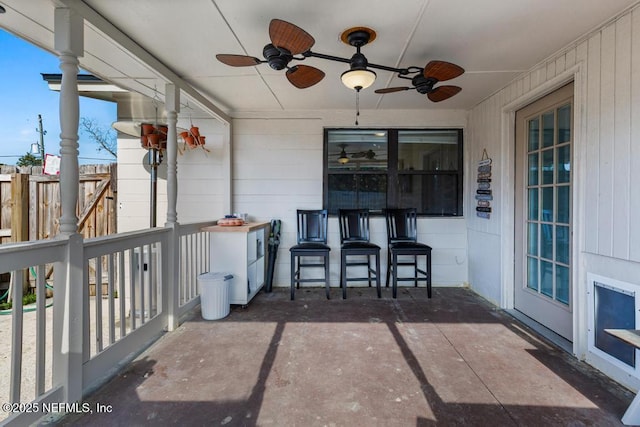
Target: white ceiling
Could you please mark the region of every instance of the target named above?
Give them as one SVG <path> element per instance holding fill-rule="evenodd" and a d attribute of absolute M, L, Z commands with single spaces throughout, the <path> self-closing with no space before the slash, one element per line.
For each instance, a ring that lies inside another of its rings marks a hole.
<path fill-rule="evenodd" d="M 340 35 L 345 29 L 357 26 L 370 27 L 377 32 L 377 40 L 361 49 L 370 62 L 395 67 L 422 66 L 434 59 L 452 62 L 466 69 L 465 75 L 446 83 L 461 86 L 463 91 L 451 99 L 436 104 L 415 91 L 377 95 L 375 89 L 407 85 L 408 81 L 399 79 L 391 72 L 376 70 L 378 77 L 374 85 L 360 93 L 361 109 L 425 109 L 430 108 L 469 109 L 547 57 L 635 4 L 637 0 L 414 0 L 391 1 L 377 0 L 324 1 L 280 0 L 84 0 L 0 0 L 7 12 L 0 15 L 0 26 L 49 50 L 53 50 L 53 8 L 56 3 L 87 5 L 136 43 L 227 113 L 288 110 L 353 109 L 355 94 L 341 84 L 340 75 L 349 65 L 315 58 L 308 58 L 302 63 L 322 69 L 327 74 L 323 81 L 308 89 L 297 89 L 288 82 L 283 71 L 274 71 L 266 63 L 253 67 L 229 67 L 215 60 L 216 53 L 242 54 L 262 58 L 262 48 L 269 42 L 268 29 L 271 18 L 279 18 L 301 27 L 317 40 L 311 51 L 348 58 L 355 52 L 354 48 L 341 42 Z M 148 94 L 164 88 L 166 77 L 136 59 L 137 51 L 112 40 L 107 27 L 93 21 L 90 17 L 85 30 L 85 57 L 81 59 L 81 66 L 104 79 L 130 89 Z"/>

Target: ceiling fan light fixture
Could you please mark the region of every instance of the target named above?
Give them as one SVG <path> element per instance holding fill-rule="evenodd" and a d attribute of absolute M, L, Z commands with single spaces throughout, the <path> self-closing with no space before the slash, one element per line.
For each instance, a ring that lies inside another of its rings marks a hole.
<path fill-rule="evenodd" d="M 349 88 L 358 91 L 369 87 L 375 82 L 376 78 L 376 73 L 370 70 L 365 68 L 361 69 L 353 69 L 353 68 L 341 74 L 341 80 L 344 85 Z"/>
<path fill-rule="evenodd" d="M 345 164 L 349 162 L 349 159 L 345 150 L 343 149 L 340 154 L 340 155 L 337 160 L 339 164 Z"/>
<path fill-rule="evenodd" d="M 345 63 L 349 63 L 349 69 L 341 74 L 341 80 L 346 87 L 356 92 L 356 126 L 359 113 L 359 92 L 373 84 L 377 76 L 370 68 L 393 72 L 400 78 L 411 80 L 414 86 L 388 87 L 375 90 L 376 94 L 383 94 L 411 90 L 427 95 L 428 99 L 433 102 L 443 101 L 457 94 L 462 89 L 457 86 L 448 85 L 435 87 L 437 83 L 457 78 L 465 72 L 462 67 L 442 60 L 432 60 L 423 67 L 413 66 L 402 68 L 393 67 L 370 63 L 360 49 L 376 39 L 376 31 L 367 27 L 353 27 L 342 32 L 339 38 L 342 42 L 356 49 L 356 53 L 349 59 L 311 51 L 315 41 L 313 37 L 298 26 L 279 19 L 272 19 L 269 26 L 269 36 L 271 40 L 263 49 L 264 61 L 253 56 L 232 54 L 216 54 L 216 59 L 224 64 L 235 67 L 248 67 L 267 63 L 274 70 L 287 70 L 285 74 L 290 83 L 297 88 L 304 89 L 315 85 L 325 77 L 325 73 L 319 69 L 311 66 L 299 65 L 288 66 L 291 61 L 301 61 L 310 57 Z"/>

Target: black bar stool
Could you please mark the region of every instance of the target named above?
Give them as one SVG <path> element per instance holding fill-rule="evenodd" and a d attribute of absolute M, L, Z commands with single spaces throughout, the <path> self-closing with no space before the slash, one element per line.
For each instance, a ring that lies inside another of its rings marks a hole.
<path fill-rule="evenodd" d="M 311 282 L 324 282 L 326 290 L 326 298 L 330 299 L 329 272 L 329 256 L 330 248 L 327 244 L 327 235 L 328 217 L 327 210 L 297 210 L 297 244 L 290 248 L 291 258 L 291 300 L 294 300 L 295 292 L 295 288 L 299 288 L 300 283 Z M 324 278 L 309 278 L 305 279 L 301 278 L 301 269 L 304 267 L 320 267 L 324 268 Z M 321 257 L 323 262 L 303 262 L 302 257 Z"/>
<path fill-rule="evenodd" d="M 389 279 L 392 271 L 393 277 L 393 298 L 397 297 L 397 281 L 413 281 L 417 288 L 419 280 L 426 280 L 428 298 L 431 298 L 432 291 L 431 274 L 431 254 L 432 248 L 425 244 L 417 242 L 417 215 L 415 207 L 406 209 L 388 209 L 385 211 L 389 254 L 388 257 L 388 265 L 386 279 L 386 287 L 389 287 Z M 398 266 L 414 266 L 414 277 L 398 277 Z M 426 271 L 418 268 L 418 256 L 426 256 Z M 399 261 L 397 257 L 405 257 L 407 256 L 413 257 L 411 261 Z"/>
<path fill-rule="evenodd" d="M 346 299 L 346 286 L 348 281 L 361 281 L 368 280 L 370 288 L 372 284 L 372 274 L 375 276 L 378 298 L 381 298 L 380 273 L 380 246 L 369 242 L 370 237 L 369 230 L 369 213 L 368 209 L 339 209 L 339 216 L 340 233 L 341 245 L 341 268 L 340 281 L 343 295 L 343 299 Z M 351 266 L 366 266 L 367 270 L 367 277 L 347 277 L 347 267 Z M 348 261 L 348 256 L 366 256 L 366 261 L 361 259 L 354 261 Z M 371 256 L 375 256 L 375 269 L 371 268 Z"/>

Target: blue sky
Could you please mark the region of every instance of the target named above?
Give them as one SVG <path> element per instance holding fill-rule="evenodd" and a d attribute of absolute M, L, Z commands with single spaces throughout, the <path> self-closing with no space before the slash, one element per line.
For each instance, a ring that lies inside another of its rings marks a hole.
<path fill-rule="evenodd" d="M 42 78 L 41 73 L 61 73 L 58 58 L 54 55 L 15 36 L 0 28 L 0 164 L 15 164 L 18 158 L 31 150 L 31 144 L 39 141 L 38 126 L 38 114 L 42 114 L 43 128 L 47 133 L 44 137 L 45 150 L 47 154 L 59 155 L 60 132 L 59 119 L 59 93 L 49 90 L 47 83 Z M 117 120 L 116 103 L 80 97 L 80 116 L 95 120 L 104 129 L 110 128 L 111 123 Z M 98 151 L 98 146 L 89 138 L 81 134 L 79 144 L 79 164 L 111 163 L 115 161 L 106 151 Z"/>

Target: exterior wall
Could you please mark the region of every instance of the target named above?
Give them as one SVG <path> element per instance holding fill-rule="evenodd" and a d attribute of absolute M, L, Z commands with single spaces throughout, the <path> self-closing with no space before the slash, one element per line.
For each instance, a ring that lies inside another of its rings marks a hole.
<path fill-rule="evenodd" d="M 323 128 L 328 127 L 353 127 L 354 111 L 344 111 L 297 113 L 276 113 L 258 116 L 244 115 L 233 120 L 233 211 L 248 212 L 250 219 L 269 220 L 275 218 L 282 220 L 282 231 L 273 286 L 289 286 L 290 276 L 290 260 L 289 249 L 296 241 L 296 208 L 318 209 L 322 207 L 323 163 Z M 420 240 L 433 246 L 432 270 L 434 286 L 443 285 L 459 286 L 467 283 L 466 225 L 463 217 L 419 219 Z M 362 111 L 360 118 L 360 127 L 466 127 L 466 113 L 462 111 L 396 111 L 392 112 Z M 340 264 L 339 235 L 337 218 L 330 218 L 328 242 L 331 247 L 331 284 L 338 287 Z M 386 231 L 383 218 L 371 218 L 372 240 L 383 248 L 381 258 L 383 277 L 386 272 Z"/>
<path fill-rule="evenodd" d="M 573 248 L 574 352 L 621 382 L 637 388 L 637 381 L 588 352 L 587 273 L 592 273 L 635 284 L 640 287 L 640 224 L 637 220 L 640 209 L 640 192 L 634 190 L 640 183 L 640 71 L 640 10 L 635 8 L 559 52 L 519 78 L 471 111 L 469 122 L 466 181 L 468 207 L 472 201 L 473 172 L 484 147 L 493 159 L 495 178 L 491 185 L 495 189 L 494 212 L 490 221 L 467 215 L 470 265 L 469 274 L 471 286 L 482 295 L 506 308 L 513 307 L 513 254 L 514 166 L 513 112 L 575 78 L 574 147 L 573 159 L 574 171 L 573 219 L 575 244 Z M 487 246 L 495 254 L 501 256 L 486 256 Z"/>
<path fill-rule="evenodd" d="M 328 127 L 353 127 L 354 111 L 344 111 L 296 113 L 246 114 L 235 119 L 232 124 L 231 183 L 228 182 L 225 162 L 229 153 L 223 142 L 228 128 L 214 119 L 192 119 L 207 138 L 206 146 L 211 152 L 206 154 L 200 149 L 186 151 L 178 157 L 178 221 L 182 223 L 205 220 L 214 220 L 233 212 L 247 212 L 251 220 L 282 219 L 283 226 L 273 286 L 289 286 L 290 274 L 290 258 L 288 249 L 296 242 L 296 208 L 322 208 L 323 162 L 323 128 Z M 119 232 L 148 228 L 149 222 L 150 176 L 144 165 L 147 152 L 140 147 L 138 139 L 121 135 L 118 141 L 118 166 Z M 434 286 L 461 286 L 468 282 L 467 233 L 464 217 L 456 218 L 432 218 L 419 220 L 419 239 L 433 247 L 432 268 Z M 467 114 L 463 111 L 362 111 L 360 121 L 360 127 L 466 127 Z M 328 242 L 331 247 L 331 282 L 333 286 L 339 286 L 339 236 L 337 220 L 330 217 Z M 162 163 L 158 170 L 157 225 L 163 226 L 166 216 L 166 164 Z M 372 240 L 383 248 L 381 261 L 383 278 L 386 273 L 386 229 L 382 218 L 372 218 Z M 232 193 L 232 210 L 225 213 L 223 198 L 230 188 Z M 190 128 L 188 116 L 183 111 L 178 122 L 179 127 Z"/>
<path fill-rule="evenodd" d="M 182 154 L 178 154 L 178 194 L 177 203 L 178 221 L 183 223 L 216 219 L 223 217 L 225 213 L 225 200 L 228 191 L 228 172 L 225 160 L 229 155 L 229 150 L 227 138 L 227 127 L 215 119 L 199 119 L 193 118 L 193 124 L 199 127 L 200 133 L 206 137 L 205 147 L 209 152 L 199 148 L 184 150 Z M 181 118 L 178 122 L 178 127 L 189 128 L 190 122 Z"/>
<path fill-rule="evenodd" d="M 199 127 L 201 134 L 207 137 L 205 146 L 209 152 L 200 149 L 184 149 L 184 144 L 179 144 L 182 153 L 178 154 L 177 162 L 178 176 L 178 222 L 183 223 L 211 220 L 224 216 L 224 201 L 227 185 L 224 162 L 224 157 L 229 155 L 224 143 L 227 128 L 218 121 L 210 118 L 199 119 L 193 118 L 193 124 Z M 149 206 L 151 186 L 149 169 L 147 161 L 147 151 L 141 148 L 139 139 L 119 134 L 118 144 L 118 231 L 123 232 L 148 228 L 150 223 L 150 210 Z M 166 221 L 167 199 L 167 164 L 164 160 L 158 168 L 157 199 L 157 226 L 162 226 Z M 181 117 L 178 122 L 178 127 L 190 128 L 189 118 Z"/>

